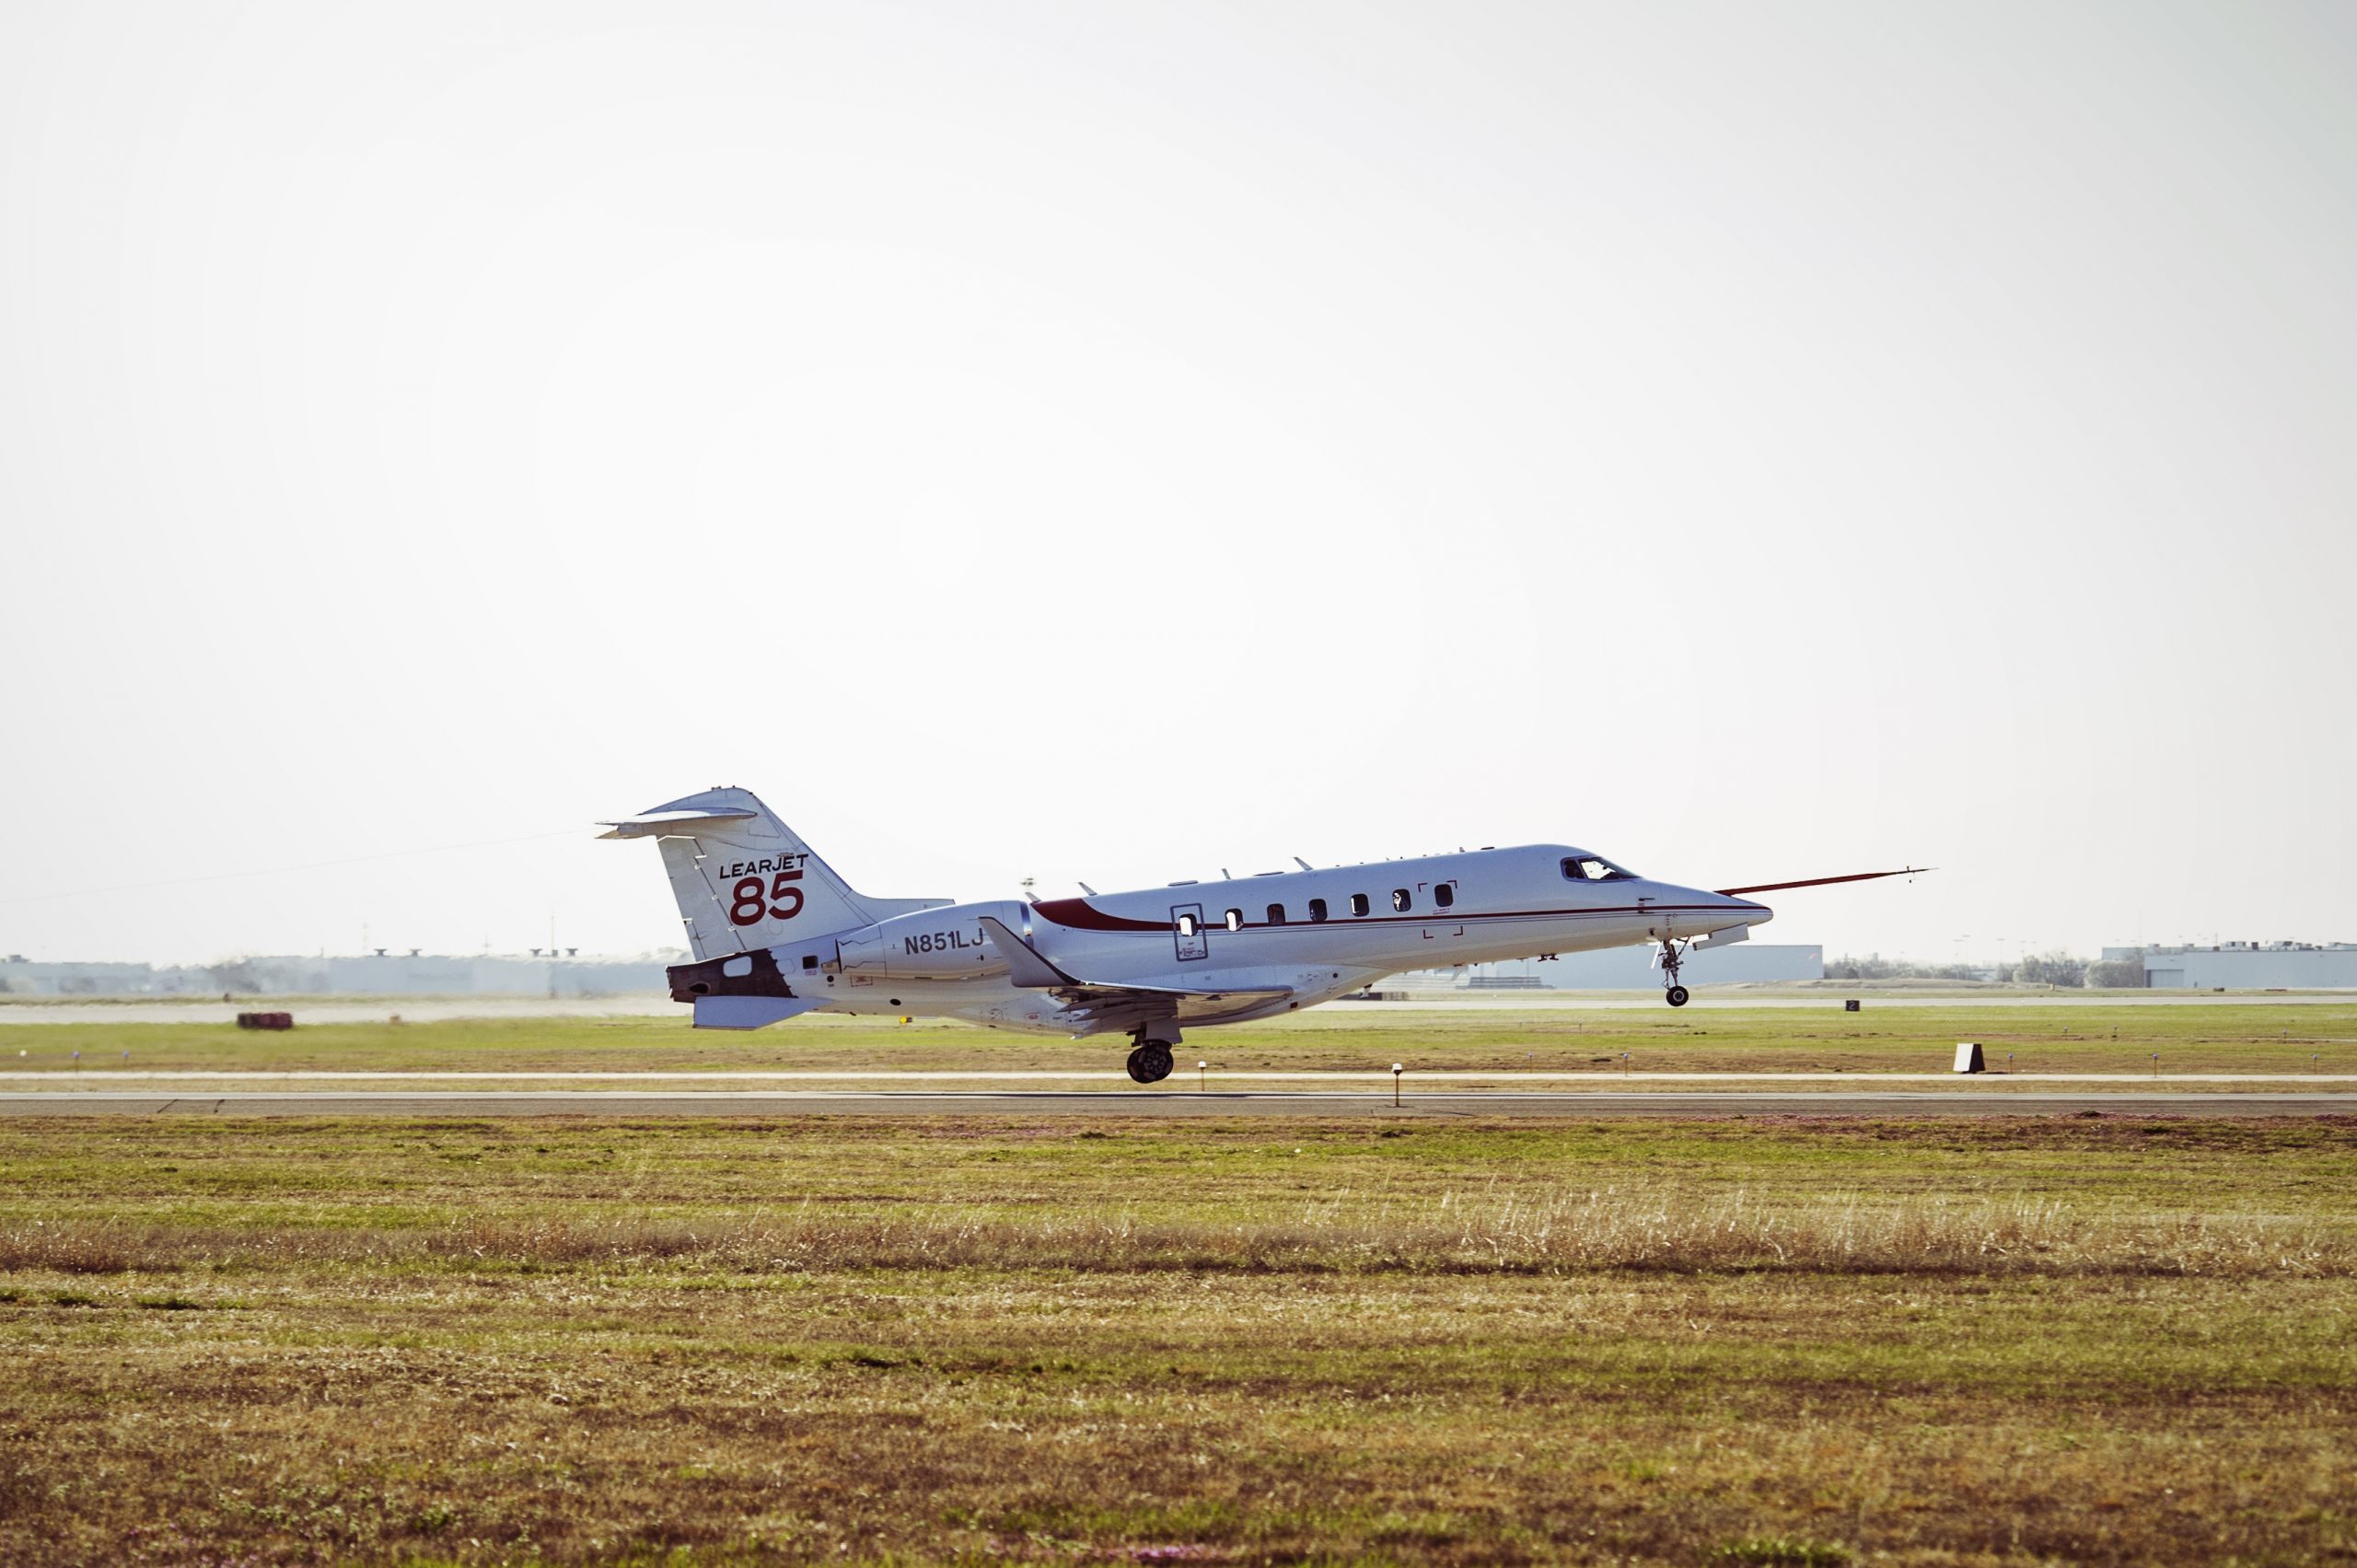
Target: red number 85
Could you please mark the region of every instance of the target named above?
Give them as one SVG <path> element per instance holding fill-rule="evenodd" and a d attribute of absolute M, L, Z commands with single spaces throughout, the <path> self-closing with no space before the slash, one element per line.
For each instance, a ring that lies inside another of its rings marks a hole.
<path fill-rule="evenodd" d="M 766 892 L 765 904 L 763 881 L 758 877 L 746 877 L 734 885 L 729 917 L 733 923 L 741 926 L 756 923 L 766 918 L 789 921 L 802 911 L 805 901 L 803 891 L 793 884 L 803 877 L 799 869 L 779 872 Z"/>

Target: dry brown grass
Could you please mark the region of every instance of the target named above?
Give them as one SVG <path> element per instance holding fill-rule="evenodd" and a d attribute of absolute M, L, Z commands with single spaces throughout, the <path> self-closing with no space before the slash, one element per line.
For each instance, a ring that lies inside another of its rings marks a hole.
<path fill-rule="evenodd" d="M 1102 1562 L 2293 1563 L 2357 1556 L 2357 1223 L 2348 1208 L 2357 1130 L 2302 1124 L 1714 1124 L 1375 1129 L 1311 1123 L 1110 1127 L 1098 1136 L 991 1122 L 0 1124 L 0 1562 L 52 1563 Z"/>
<path fill-rule="evenodd" d="M 1283 1214 L 1218 1224 L 1144 1216 L 1125 1205 L 1031 1215 L 845 1214 L 814 1207 L 691 1219 L 534 1212 L 458 1218 L 441 1225 L 391 1229 L 348 1225 L 261 1232 L 92 1217 L 44 1218 L 0 1225 L 0 1272 L 40 1270 L 82 1275 L 317 1264 L 389 1265 L 437 1260 L 517 1267 L 637 1266 L 679 1260 L 740 1272 L 1017 1268 L 1067 1272 L 1510 1272 L 1783 1271 L 1859 1274 L 2192 1275 L 2226 1278 L 2350 1277 L 2357 1272 L 2357 1227 L 2277 1215 L 2096 1216 L 2054 1198 L 1867 1197 L 1737 1192 L 1721 1197 L 1662 1199 L 1603 1192 L 1531 1198 L 1482 1194 L 1370 1204 L 1309 1200 Z"/>

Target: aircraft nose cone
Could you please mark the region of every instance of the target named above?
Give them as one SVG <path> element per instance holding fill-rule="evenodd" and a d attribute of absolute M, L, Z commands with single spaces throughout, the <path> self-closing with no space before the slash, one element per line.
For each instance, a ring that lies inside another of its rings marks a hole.
<path fill-rule="evenodd" d="M 1725 900 L 1733 911 L 1741 912 L 1747 923 L 1753 924 L 1765 923 L 1774 918 L 1774 912 L 1771 907 L 1743 899 L 1730 897 Z"/>

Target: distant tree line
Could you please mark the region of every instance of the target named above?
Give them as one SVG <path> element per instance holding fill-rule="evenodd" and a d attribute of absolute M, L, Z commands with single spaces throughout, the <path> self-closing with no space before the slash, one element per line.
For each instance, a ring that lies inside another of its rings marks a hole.
<path fill-rule="evenodd" d="M 1855 981 L 1904 979 L 1923 980 L 1980 981 L 1988 978 L 1980 968 L 1958 964 L 1935 965 L 1869 955 L 1863 958 L 1846 957 L 1825 960 L 1826 979 Z"/>
<path fill-rule="evenodd" d="M 1961 964 L 1927 964 L 1871 955 L 1862 958 L 1846 957 L 1826 960 L 1825 974 L 1829 980 L 1867 981 L 1885 980 L 1980 981 L 2060 987 L 2142 988 L 2146 979 L 2141 948 L 2127 958 L 2089 961 L 2059 950 L 2026 956 L 2016 964 L 1998 964 L 1992 970 Z"/>

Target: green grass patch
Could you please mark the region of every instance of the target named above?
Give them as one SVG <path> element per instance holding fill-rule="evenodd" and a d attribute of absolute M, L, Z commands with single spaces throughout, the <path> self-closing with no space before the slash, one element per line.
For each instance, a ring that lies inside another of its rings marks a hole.
<path fill-rule="evenodd" d="M 1609 1072 L 1625 1064 L 1639 1070 L 1945 1071 L 1957 1040 L 1980 1040 L 1994 1072 L 2148 1072 L 2156 1051 L 2164 1072 L 2357 1073 L 2357 1004 L 2205 1005 L 1879 1005 L 1873 996 L 1853 1015 L 1833 994 L 1806 1008 L 1604 1009 L 1561 1004 L 1504 1008 L 1402 1005 L 1396 1011 L 1310 1011 L 1275 1021 L 1199 1031 L 1185 1049 L 1217 1071 L 1325 1068 L 1383 1072 L 1396 1060 L 1420 1070 Z M 1044 1070 L 1119 1073 L 1128 1041 L 1120 1036 L 1078 1040 L 1016 1035 L 936 1021 L 903 1026 L 891 1019 L 817 1015 L 752 1034 L 691 1029 L 687 1016 L 475 1019 L 419 1023 L 300 1023 L 291 1033 L 261 1035 L 224 1023 L 170 1024 L 107 1020 L 65 1024 L 9 1024 L 0 1008 L 0 1060 L 18 1069 L 103 1078 L 110 1069 L 217 1071 L 706 1071 Z"/>

